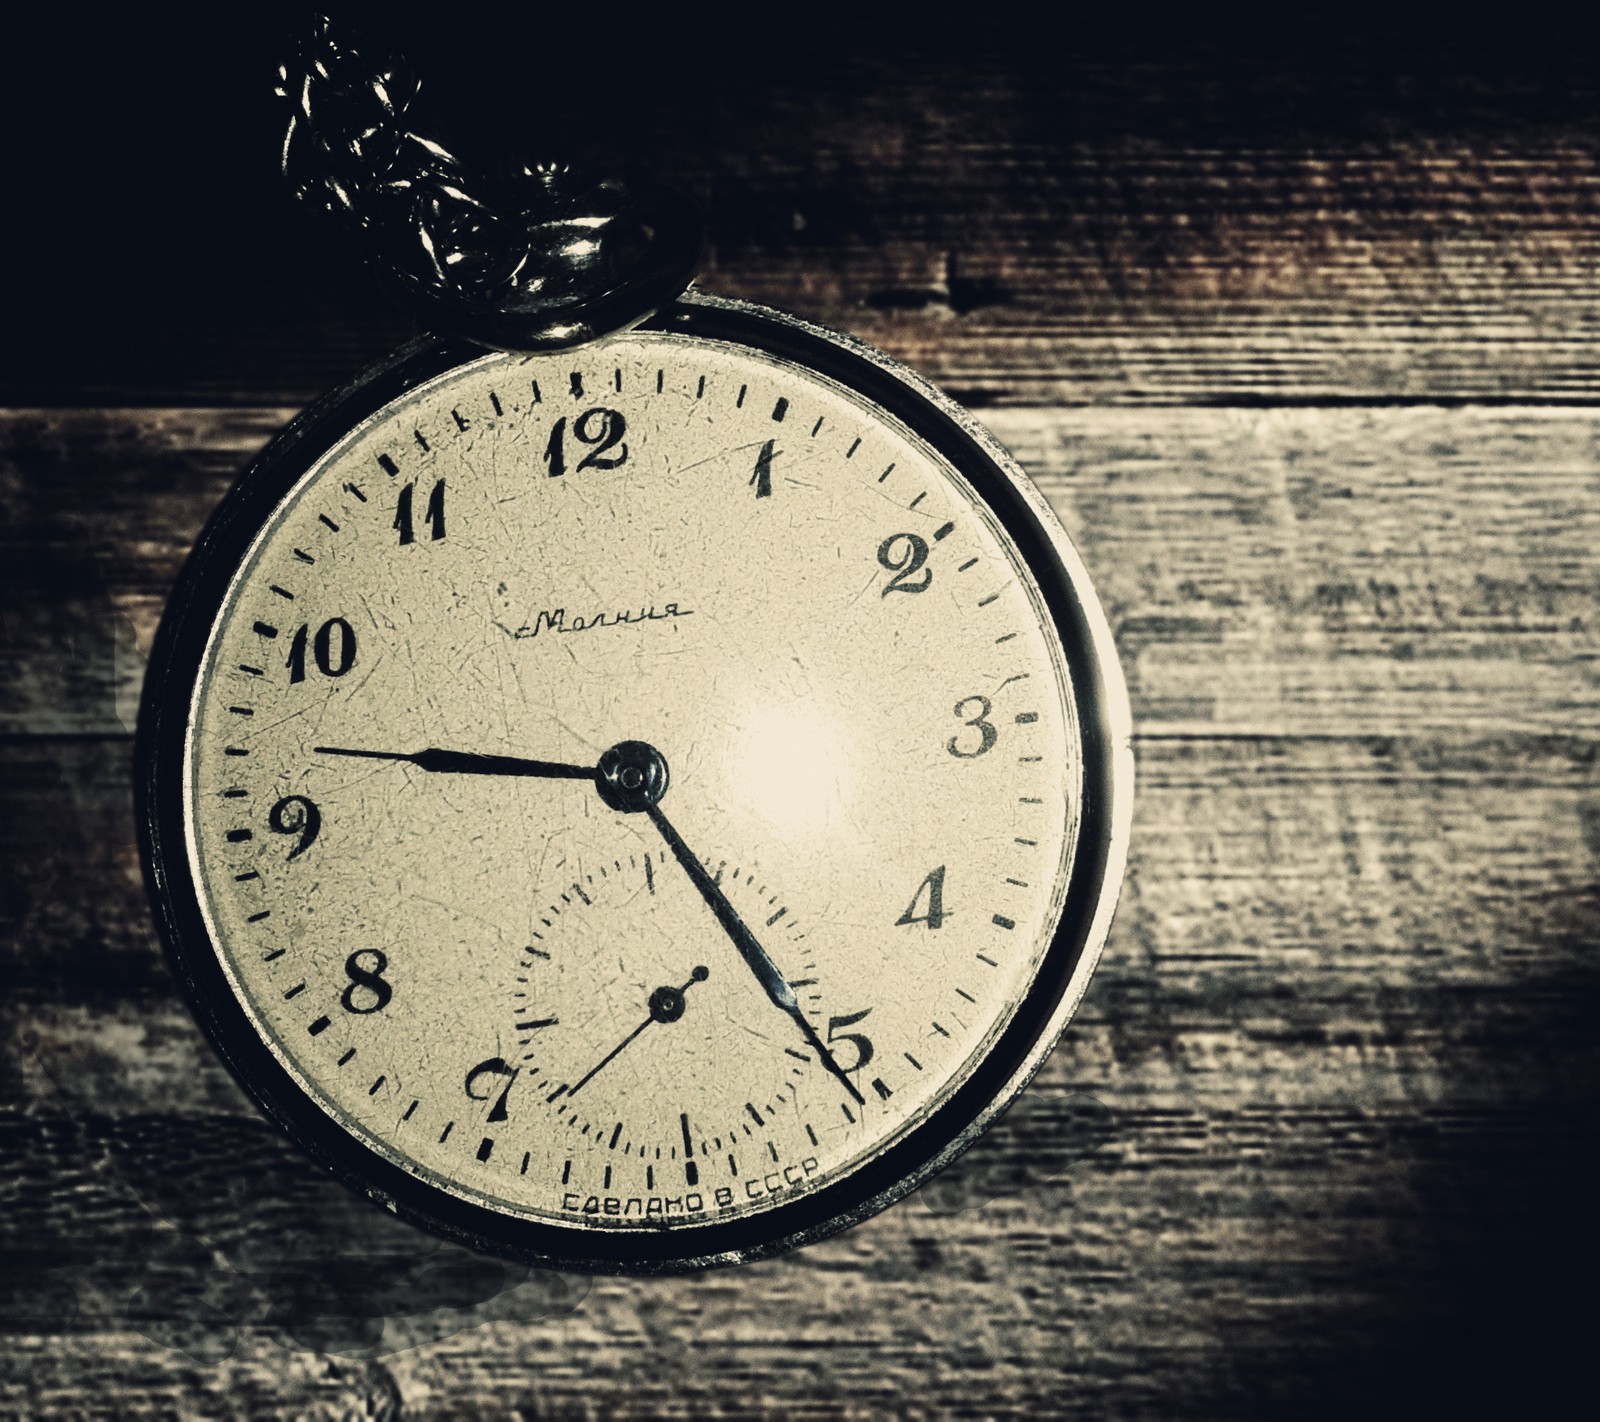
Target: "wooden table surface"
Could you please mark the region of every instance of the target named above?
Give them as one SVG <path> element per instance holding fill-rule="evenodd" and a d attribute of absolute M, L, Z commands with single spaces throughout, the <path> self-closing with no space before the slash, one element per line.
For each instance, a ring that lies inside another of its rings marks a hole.
<path fill-rule="evenodd" d="M 580 73 L 516 91 L 505 55 L 477 54 L 496 84 L 701 195 L 711 224 L 703 287 L 793 310 L 878 343 L 976 409 L 1040 484 L 1084 553 L 1114 626 L 1133 696 L 1140 776 L 1130 870 L 1108 951 L 1080 1015 L 1036 1082 L 991 1138 L 924 1192 L 834 1240 L 766 1264 L 672 1281 L 576 1278 L 482 1260 L 404 1227 L 320 1175 L 262 1122 L 201 1038 L 163 960 L 145 903 L 132 827 L 130 734 L 146 648 L 195 533 L 241 466 L 301 404 L 399 341 L 409 327 L 303 223 L 275 182 L 260 33 L 153 36 L 140 21 L 35 81 L 52 95 L 13 174 L 13 325 L 0 397 L 0 1416 L 399 1418 L 670 1415 L 1231 1417 L 1537 1415 L 1583 1377 L 1593 1335 L 1600 1084 L 1600 70 L 1590 35 L 1448 47 L 1430 36 L 1090 36 L 1073 45 L 1019 33 L 873 27 L 798 37 L 588 52 Z"/>

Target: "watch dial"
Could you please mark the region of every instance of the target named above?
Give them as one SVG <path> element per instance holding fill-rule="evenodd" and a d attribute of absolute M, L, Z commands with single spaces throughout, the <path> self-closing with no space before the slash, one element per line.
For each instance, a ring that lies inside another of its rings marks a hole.
<path fill-rule="evenodd" d="M 864 1167 L 965 1081 L 1030 991 L 1061 916 L 1079 819 L 1081 741 L 1060 636 L 1013 541 L 946 458 L 860 395 L 810 370 L 749 349 L 667 332 L 639 332 L 561 358 L 485 355 L 381 408 L 318 460 L 283 499 L 250 548 L 215 615 L 190 711 L 185 764 L 187 851 L 208 932 L 251 1025 L 312 1101 L 360 1141 L 418 1177 L 496 1212 L 573 1229 L 693 1229 L 790 1202 Z"/>

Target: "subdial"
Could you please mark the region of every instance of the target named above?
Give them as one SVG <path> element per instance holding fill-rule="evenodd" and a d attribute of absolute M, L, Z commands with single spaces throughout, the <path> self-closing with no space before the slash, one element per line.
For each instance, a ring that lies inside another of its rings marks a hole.
<path fill-rule="evenodd" d="M 827 1074 L 787 1016 L 773 1011 L 769 995 L 743 962 L 700 894 L 665 849 L 622 858 L 579 877 L 537 914 L 514 982 L 514 1025 L 527 1096 L 542 1102 L 572 1136 L 623 1160 L 673 1161 L 755 1138 L 797 1112 L 800 1083 Z M 810 1020 L 817 1018 L 816 973 L 801 924 L 755 869 L 718 861 L 705 867 L 743 919 L 752 924 Z"/>

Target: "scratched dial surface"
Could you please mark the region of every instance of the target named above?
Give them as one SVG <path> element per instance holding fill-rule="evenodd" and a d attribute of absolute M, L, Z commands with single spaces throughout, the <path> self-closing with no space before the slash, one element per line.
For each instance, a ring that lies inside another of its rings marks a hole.
<path fill-rule="evenodd" d="M 1083 754 L 1066 657 L 1033 577 L 1000 524 L 944 457 L 858 394 L 794 363 L 669 332 L 638 332 L 559 357 L 486 356 L 435 378 L 369 417 L 311 466 L 259 531 L 213 620 L 189 714 L 184 767 L 186 852 L 209 935 L 250 1024 L 311 1101 L 366 1146 L 421 1179 L 497 1213 L 573 1229 L 696 1229 L 790 1202 L 864 1168 L 969 1077 L 1029 991 L 1058 924 L 1076 845 Z M 485 756 L 586 768 L 620 742 L 646 743 L 671 774 L 658 804 L 680 851 L 652 815 L 615 809 L 582 774 L 485 773 Z"/>

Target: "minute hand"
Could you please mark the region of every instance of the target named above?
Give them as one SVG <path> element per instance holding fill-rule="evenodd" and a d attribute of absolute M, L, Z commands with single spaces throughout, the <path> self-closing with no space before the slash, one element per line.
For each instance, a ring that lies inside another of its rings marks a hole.
<path fill-rule="evenodd" d="M 712 877 L 674 829 L 657 803 L 643 807 L 673 853 L 775 1005 L 792 1018 L 826 1067 L 842 1084 L 859 1105 L 865 1100 L 817 1034 L 799 1006 L 793 990 L 766 951 L 744 923 Z"/>

